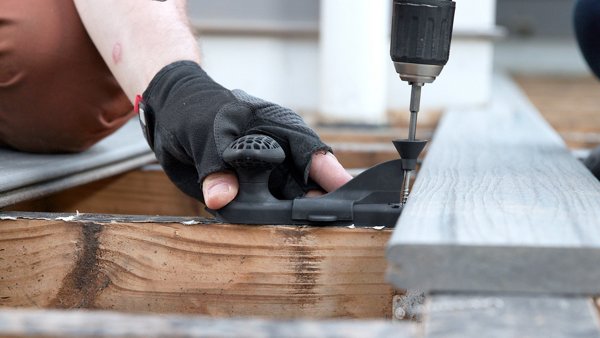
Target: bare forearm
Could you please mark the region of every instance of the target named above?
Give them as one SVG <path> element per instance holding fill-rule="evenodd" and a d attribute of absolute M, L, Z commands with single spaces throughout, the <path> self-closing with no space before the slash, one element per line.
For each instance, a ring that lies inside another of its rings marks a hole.
<path fill-rule="evenodd" d="M 87 31 L 106 63 L 129 98 L 133 101 L 136 95 L 142 93 L 156 73 L 166 65 L 179 60 L 185 60 L 200 61 L 200 54 L 194 37 L 189 28 L 185 14 L 185 0 L 154 1 L 150 0 L 75 0 L 76 7 Z"/>

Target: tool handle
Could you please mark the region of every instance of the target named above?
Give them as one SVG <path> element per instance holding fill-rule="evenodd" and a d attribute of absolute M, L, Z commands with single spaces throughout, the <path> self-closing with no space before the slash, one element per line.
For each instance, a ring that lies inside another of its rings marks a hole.
<path fill-rule="evenodd" d="M 390 53 L 393 61 L 407 63 L 435 65 L 444 65 L 448 62 L 456 2 L 448 0 L 393 0 L 393 7 L 391 41 L 391 49 Z"/>
<path fill-rule="evenodd" d="M 239 183 L 239 192 L 235 200 L 243 202 L 271 201 L 275 199 L 268 190 L 268 183 L 271 172 L 274 168 L 285 160 L 285 153 L 279 144 L 272 138 L 265 135 L 253 134 L 240 137 L 229 145 L 223 154 L 223 158 L 226 163 L 233 167 L 237 174 Z"/>

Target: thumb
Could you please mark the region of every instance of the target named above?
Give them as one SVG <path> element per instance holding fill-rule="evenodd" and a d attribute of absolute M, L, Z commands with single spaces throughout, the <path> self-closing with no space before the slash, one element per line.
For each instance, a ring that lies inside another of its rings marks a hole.
<path fill-rule="evenodd" d="M 238 193 L 239 185 L 236 175 L 230 172 L 219 172 L 208 175 L 202 182 L 202 188 L 205 204 L 208 208 L 214 210 L 222 208 L 234 199 Z"/>

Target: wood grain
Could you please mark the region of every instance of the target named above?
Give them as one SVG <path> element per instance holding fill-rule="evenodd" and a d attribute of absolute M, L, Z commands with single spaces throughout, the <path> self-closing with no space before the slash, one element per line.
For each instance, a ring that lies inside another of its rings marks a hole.
<path fill-rule="evenodd" d="M 0 222 L 0 307 L 16 305 L 28 307 L 39 307 L 52 302 L 59 290 L 62 282 L 66 275 L 75 268 L 75 263 L 82 250 L 82 244 L 79 240 L 81 229 L 65 222 L 57 222 L 50 227 L 43 223 L 32 223 L 25 227 L 17 226 L 17 223 L 7 222 Z"/>
<path fill-rule="evenodd" d="M 450 111 L 442 120 L 416 182 L 411 196 L 401 215 L 388 250 L 388 257 L 392 265 L 389 276 L 397 287 L 447 291 L 532 292 L 574 294 L 599 294 L 600 288 L 600 184 L 579 161 L 573 158 L 559 137 L 508 79 L 496 81 L 494 85 L 495 100 L 490 108 L 479 111 Z"/>
<path fill-rule="evenodd" d="M 132 312 L 193 313 L 215 316 L 257 316 L 273 318 L 387 318 L 391 316 L 393 289 L 384 281 L 385 267 L 384 248 L 391 230 L 278 226 L 246 226 L 204 222 L 194 225 L 181 224 L 191 219 L 179 218 L 134 218 L 91 215 L 72 216 L 65 221 L 54 215 L 27 215 L 31 219 L 17 218 L 19 213 L 1 213 L 0 217 L 8 219 L 0 222 L 0 241 L 2 256 L 0 263 L 0 304 L 5 307 L 86 308 Z"/>

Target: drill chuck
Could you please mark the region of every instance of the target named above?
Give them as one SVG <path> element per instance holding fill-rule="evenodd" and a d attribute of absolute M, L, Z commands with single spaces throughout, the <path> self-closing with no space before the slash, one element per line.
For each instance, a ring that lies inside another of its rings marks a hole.
<path fill-rule="evenodd" d="M 390 53 L 396 69 L 403 80 L 413 83 L 432 83 L 440 73 L 443 67 L 448 62 L 452 34 L 455 8 L 455 2 L 448 0 L 393 0 L 393 7 L 391 41 Z"/>

